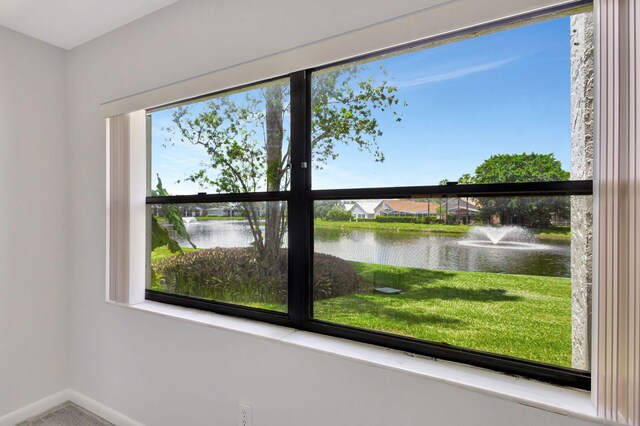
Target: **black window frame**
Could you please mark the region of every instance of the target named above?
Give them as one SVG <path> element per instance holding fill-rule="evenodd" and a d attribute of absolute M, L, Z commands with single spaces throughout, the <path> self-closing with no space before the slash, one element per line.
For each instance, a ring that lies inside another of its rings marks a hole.
<path fill-rule="evenodd" d="M 591 0 L 581 0 L 445 35 L 352 58 L 315 68 L 299 71 L 261 81 L 147 110 L 147 114 L 181 104 L 188 103 L 286 78 L 290 81 L 291 184 L 289 190 L 276 192 L 232 193 L 182 195 L 161 197 L 151 196 L 146 198 L 146 205 L 194 203 L 284 201 L 288 206 L 288 312 L 284 313 L 146 289 L 146 300 L 159 302 L 245 318 L 385 347 L 423 356 L 462 363 L 559 385 L 591 390 L 591 372 L 424 340 L 313 319 L 312 265 L 313 259 L 313 202 L 319 200 L 448 197 L 486 196 L 497 197 L 566 195 L 593 195 L 593 180 L 585 180 L 520 183 L 445 185 L 313 190 L 311 186 L 311 74 L 341 64 L 380 56 L 397 51 L 528 20 L 568 11 L 593 4 Z"/>

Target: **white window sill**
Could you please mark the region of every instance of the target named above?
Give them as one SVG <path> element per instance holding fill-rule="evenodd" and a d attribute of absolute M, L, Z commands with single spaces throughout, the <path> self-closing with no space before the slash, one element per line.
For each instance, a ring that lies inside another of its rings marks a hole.
<path fill-rule="evenodd" d="M 492 371 L 451 362 L 433 359 L 352 341 L 255 321 L 149 301 L 133 305 L 127 305 L 107 301 L 107 303 L 118 306 L 161 315 L 206 326 L 213 327 L 280 341 L 286 344 L 294 345 L 382 368 L 386 368 L 423 377 L 463 389 L 487 394 L 543 410 L 605 424 L 614 424 L 596 417 L 595 409 L 589 392 L 555 386 L 523 378 L 514 377 Z"/>

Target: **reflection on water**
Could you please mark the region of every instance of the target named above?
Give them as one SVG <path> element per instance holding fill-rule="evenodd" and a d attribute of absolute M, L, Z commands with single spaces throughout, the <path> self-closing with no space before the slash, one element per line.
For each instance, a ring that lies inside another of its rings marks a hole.
<path fill-rule="evenodd" d="M 210 221 L 193 221 L 185 224 L 186 229 L 197 248 L 232 247 L 249 247 L 254 240 L 247 220 L 212 220 Z M 178 238 L 177 241 L 184 247 L 191 247 L 185 240 Z"/>
<path fill-rule="evenodd" d="M 315 252 L 330 254 L 347 260 L 388 265 L 440 270 L 478 271 L 530 275 L 570 277 L 570 245 L 565 243 L 547 243 L 525 250 L 494 247 L 490 245 L 479 245 L 459 244 L 465 241 L 464 237 L 429 235 L 412 232 L 322 229 L 315 228 L 314 247 Z M 252 245 L 253 239 L 247 221 L 205 221 L 186 224 L 187 229 L 198 248 L 227 247 L 246 247 Z M 183 240 L 180 245 L 188 246 Z"/>
<path fill-rule="evenodd" d="M 399 266 L 439 270 L 479 271 L 515 274 L 570 277 L 570 246 L 566 244 L 551 244 L 537 245 L 526 250 L 502 247 L 460 244 L 467 241 L 462 237 L 427 235 L 415 232 L 378 232 L 362 230 L 344 232 L 336 234 L 335 230 L 315 229 L 315 251 L 334 255 L 348 260 Z"/>

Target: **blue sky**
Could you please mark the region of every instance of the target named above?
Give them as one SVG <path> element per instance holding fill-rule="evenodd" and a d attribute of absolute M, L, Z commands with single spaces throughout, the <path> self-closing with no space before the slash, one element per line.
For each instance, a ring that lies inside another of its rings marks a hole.
<path fill-rule="evenodd" d="M 377 140 L 386 160 L 382 163 L 374 162 L 373 156 L 352 146 L 336 145 L 339 157 L 313 173 L 313 187 L 317 189 L 438 184 L 441 179 L 456 180 L 464 173 L 473 173 L 476 167 L 493 154 L 530 152 L 554 154 L 566 170 L 570 170 L 570 122 L 569 17 L 548 21 L 406 54 L 394 56 L 367 64 L 362 78 L 372 76 L 379 81 L 386 79 L 398 88 L 397 97 L 409 105 L 398 109 L 402 116 L 402 123 L 396 123 L 394 117 L 380 113 L 376 117 L 384 134 Z M 195 193 L 203 190 L 190 183 L 175 184 L 207 156 L 201 148 L 181 143 L 164 147 L 166 135 L 161 129 L 170 124 L 171 109 L 153 113 L 152 146 L 152 171 L 160 173 L 166 188 L 173 194 Z M 379 64 L 387 71 L 386 78 L 379 70 Z"/>

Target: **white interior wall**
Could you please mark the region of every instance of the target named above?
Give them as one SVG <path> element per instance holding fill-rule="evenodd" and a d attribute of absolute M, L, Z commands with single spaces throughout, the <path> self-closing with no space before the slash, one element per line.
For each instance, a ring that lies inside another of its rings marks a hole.
<path fill-rule="evenodd" d="M 66 80 L 65 51 L 9 30 L 0 26 L 0 221 L 2 225 L 0 249 L 0 416 L 67 388 L 66 360 L 68 343 L 67 227 L 69 214 L 67 201 L 66 111 L 65 94 Z"/>
<path fill-rule="evenodd" d="M 275 341 L 163 317 L 105 303 L 105 125 L 100 113 L 100 103 L 190 78 L 417 10 L 432 4 L 425 0 L 397 2 L 370 0 L 303 2 L 296 0 L 197 1 L 185 0 L 75 49 L 68 54 L 69 174 L 70 203 L 67 208 L 72 226 L 67 248 L 71 259 L 69 387 L 148 425 L 235 425 L 238 401 L 247 401 L 253 406 L 255 425 L 337 425 L 346 424 L 381 425 L 421 424 L 546 425 L 583 425 L 589 423 L 407 374 L 374 367 Z M 532 6 L 545 1 L 531 0 Z"/>

